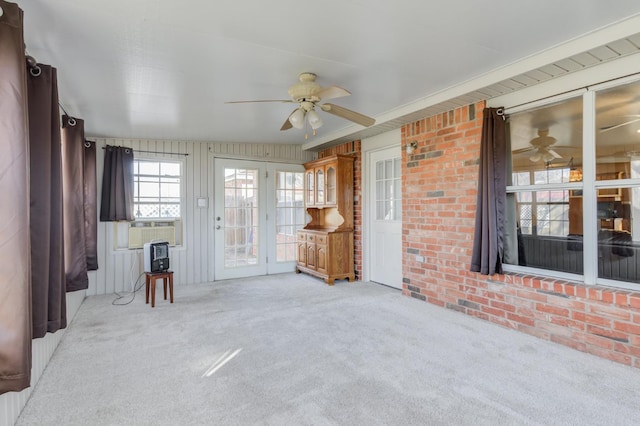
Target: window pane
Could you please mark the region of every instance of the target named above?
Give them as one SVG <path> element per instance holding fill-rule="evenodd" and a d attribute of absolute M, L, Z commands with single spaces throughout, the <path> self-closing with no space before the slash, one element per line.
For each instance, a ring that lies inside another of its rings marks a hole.
<path fill-rule="evenodd" d="M 386 160 L 385 163 L 385 179 L 391 179 L 393 176 L 393 161 L 391 160 Z"/>
<path fill-rule="evenodd" d="M 640 198 L 640 186 L 631 188 L 610 188 L 607 196 L 598 196 L 596 224 L 598 231 L 598 276 L 603 278 L 629 282 L 640 283 L 640 230 L 634 219 L 640 215 L 640 207 L 637 202 Z"/>
<path fill-rule="evenodd" d="M 146 160 L 134 160 L 134 211 L 137 218 L 179 218 L 181 214 L 181 187 L 180 176 L 181 164 L 177 162 L 162 162 Z"/>
<path fill-rule="evenodd" d="M 161 174 L 163 175 L 176 176 L 180 176 L 180 163 L 175 163 L 165 162 L 160 164 L 161 170 Z"/>
<path fill-rule="evenodd" d="M 568 182 L 570 168 L 578 168 L 582 166 L 582 97 L 577 97 L 566 101 L 510 115 L 509 122 L 514 178 L 513 185 L 526 185 L 524 172 L 534 172 L 534 183 L 539 184 Z M 555 170 L 562 167 L 567 170 Z"/>
<path fill-rule="evenodd" d="M 515 200 L 517 213 L 516 223 L 511 225 L 507 222 L 505 226 L 513 226 L 518 231 L 516 245 L 507 255 L 507 263 L 579 274 L 583 272 L 582 230 L 582 216 L 581 197 L 574 197 L 570 199 L 568 190 L 517 193 L 518 197 L 506 198 L 510 200 Z M 530 199 L 530 202 L 523 202 L 522 199 Z"/>
<path fill-rule="evenodd" d="M 159 175 L 159 163 L 157 162 L 140 161 L 139 164 L 139 174 L 146 175 Z"/>
<path fill-rule="evenodd" d="M 525 172 L 519 172 L 513 173 L 513 185 L 529 185 L 530 183 L 530 179 L 531 177 L 529 172 L 527 171 L 523 171 Z"/>

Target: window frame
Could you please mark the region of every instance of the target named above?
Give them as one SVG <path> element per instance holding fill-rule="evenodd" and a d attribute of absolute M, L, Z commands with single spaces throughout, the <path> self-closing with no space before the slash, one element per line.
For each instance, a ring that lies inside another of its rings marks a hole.
<path fill-rule="evenodd" d="M 514 114 L 562 102 L 578 97 L 582 97 L 582 116 L 583 124 L 582 155 L 583 160 L 582 169 L 583 174 L 582 181 L 560 184 L 526 185 L 521 186 L 511 185 L 506 186 L 507 193 L 529 192 L 557 190 L 582 191 L 583 203 L 583 255 L 584 267 L 582 275 L 558 271 L 508 264 L 503 264 L 504 272 L 532 274 L 538 276 L 585 282 L 586 285 L 598 285 L 638 291 L 640 284 L 631 282 L 614 280 L 598 277 L 598 232 L 596 220 L 591 220 L 597 218 L 597 205 L 598 191 L 602 189 L 615 188 L 640 188 L 640 178 L 632 178 L 604 181 L 596 180 L 596 97 L 599 92 L 627 84 L 640 83 L 640 75 L 633 76 L 611 79 L 605 82 L 574 90 L 528 103 L 520 103 L 516 106 L 511 108 L 505 108 L 505 114 Z"/>
<path fill-rule="evenodd" d="M 184 220 L 185 206 L 185 184 L 184 180 L 186 163 L 184 159 L 169 159 L 164 157 L 148 155 L 144 155 L 136 158 L 134 158 L 134 164 L 137 162 L 172 163 L 176 163 L 180 165 L 180 176 L 179 174 L 180 186 L 180 208 L 179 206 L 180 216 L 176 217 L 137 217 L 134 212 L 134 219 L 133 223 L 138 222 L 158 222 L 175 220 L 182 221 Z M 162 206 L 162 198 L 159 194 L 158 198 L 159 200 L 158 204 Z M 134 185 L 136 182 L 136 177 L 141 175 L 134 172 Z M 134 205 L 139 204 L 134 195 Z M 146 176 L 156 176 L 154 175 L 143 175 Z M 139 199 L 140 194 L 138 194 Z"/>

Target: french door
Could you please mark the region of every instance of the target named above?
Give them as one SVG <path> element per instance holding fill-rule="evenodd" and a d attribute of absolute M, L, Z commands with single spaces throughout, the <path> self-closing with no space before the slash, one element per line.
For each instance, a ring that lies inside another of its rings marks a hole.
<path fill-rule="evenodd" d="M 214 280 L 253 276 L 295 271 L 296 239 L 296 231 L 304 226 L 306 219 L 303 200 L 303 186 L 304 168 L 299 165 L 281 164 L 216 158 L 214 162 L 215 189 L 214 224 Z"/>

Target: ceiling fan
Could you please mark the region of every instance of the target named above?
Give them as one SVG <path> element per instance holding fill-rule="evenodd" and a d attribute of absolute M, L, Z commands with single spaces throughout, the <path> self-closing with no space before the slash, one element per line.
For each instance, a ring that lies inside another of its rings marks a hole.
<path fill-rule="evenodd" d="M 313 130 L 313 135 L 315 135 L 315 130 L 322 126 L 323 122 L 316 109 L 335 115 L 366 127 L 372 126 L 375 122 L 375 119 L 362 114 L 331 103 L 320 103 L 321 101 L 341 97 L 348 96 L 352 93 L 338 86 L 321 87 L 316 81 L 316 74 L 308 72 L 304 72 L 299 75 L 299 82 L 293 85 L 288 89 L 288 93 L 291 99 L 279 100 L 230 101 L 225 103 L 245 103 L 268 102 L 295 103 L 299 104 L 287 118 L 281 128 L 281 131 L 287 130 L 293 127 L 300 129 L 304 128 L 306 120 Z"/>
<path fill-rule="evenodd" d="M 534 152 L 529 156 L 529 160 L 533 162 L 537 162 L 541 160 L 549 162 L 563 157 L 550 147 L 557 142 L 556 138 L 549 136 L 549 129 L 538 129 L 538 136 L 534 138 L 529 142 L 530 146 L 525 148 L 512 151 L 516 154 L 532 151 Z"/>

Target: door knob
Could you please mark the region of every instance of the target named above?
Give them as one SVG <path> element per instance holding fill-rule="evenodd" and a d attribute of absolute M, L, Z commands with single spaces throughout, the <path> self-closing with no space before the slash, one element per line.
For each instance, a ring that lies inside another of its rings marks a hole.
<path fill-rule="evenodd" d="M 218 225 L 216 226 L 216 230 L 218 230 L 222 228 L 220 227 L 222 226 Z"/>

